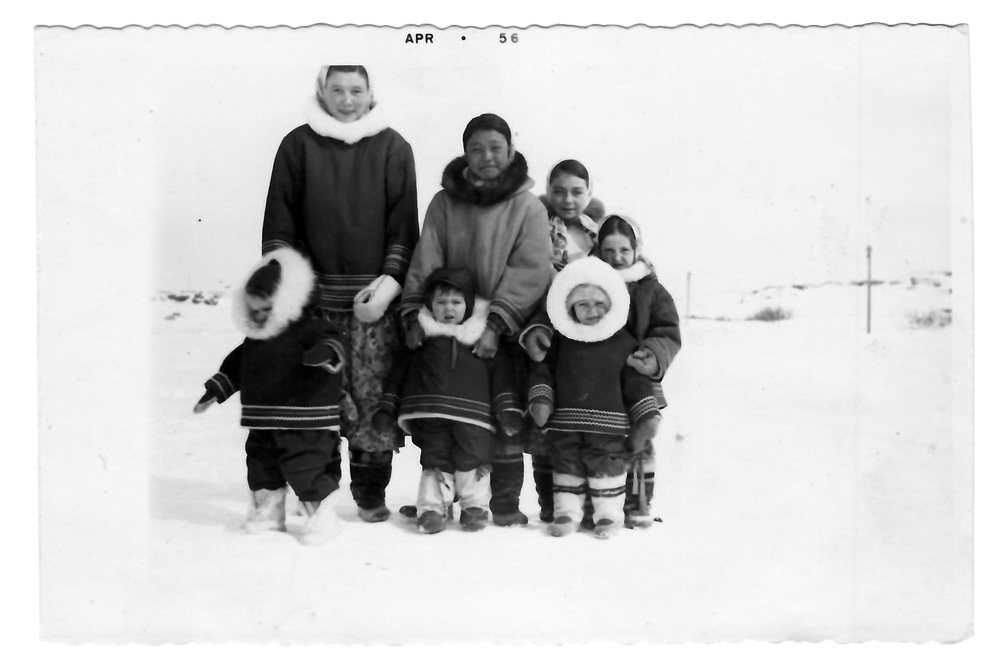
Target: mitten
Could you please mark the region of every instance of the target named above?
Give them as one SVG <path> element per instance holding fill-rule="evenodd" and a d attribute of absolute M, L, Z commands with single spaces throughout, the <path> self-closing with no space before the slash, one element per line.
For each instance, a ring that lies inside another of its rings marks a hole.
<path fill-rule="evenodd" d="M 350 394 L 346 392 L 342 392 L 340 399 L 340 414 L 341 422 L 347 425 L 353 425 L 357 423 L 358 419 L 358 412 L 357 407 Z"/>
<path fill-rule="evenodd" d="M 378 431 L 384 433 L 391 431 L 396 424 L 396 422 L 387 411 L 378 410 L 373 414 L 372 423 L 373 427 Z"/>
<path fill-rule="evenodd" d="M 652 415 L 647 419 L 635 426 L 633 428 L 628 436 L 626 444 L 627 448 L 631 453 L 636 454 L 644 452 L 658 432 L 658 428 L 662 418 L 658 415 Z"/>
<path fill-rule="evenodd" d="M 473 347 L 473 353 L 480 358 L 489 359 L 495 357 L 499 342 L 499 335 L 497 330 L 489 322 L 488 325 L 480 337 L 475 343 Z"/>
<path fill-rule="evenodd" d="M 523 348 L 531 359 L 536 362 L 540 362 L 544 359 L 547 352 L 551 345 L 551 335 L 544 327 L 533 327 L 524 333 L 523 344 Z"/>
<path fill-rule="evenodd" d="M 364 323 L 371 323 L 377 321 L 384 315 L 390 304 L 401 292 L 402 288 L 396 280 L 389 276 L 382 274 L 355 296 L 353 308 L 355 316 Z"/>
<path fill-rule="evenodd" d="M 407 319 L 404 326 L 405 332 L 406 346 L 411 350 L 415 350 L 421 346 L 425 338 L 425 334 L 423 329 L 418 320 L 414 317 Z"/>
<path fill-rule="evenodd" d="M 201 413 L 205 411 L 213 404 L 217 402 L 215 395 L 210 391 L 206 391 L 198 401 L 198 402 L 194 408 L 194 413 Z"/>
<path fill-rule="evenodd" d="M 505 435 L 512 436 L 516 435 L 524 428 L 524 419 L 522 415 L 516 411 L 502 411 L 498 417 L 498 422 Z"/>
<path fill-rule="evenodd" d="M 543 427 L 547 422 L 552 412 L 552 408 L 548 403 L 542 402 L 533 402 L 529 404 L 529 412 L 538 427 Z"/>
<path fill-rule="evenodd" d="M 319 342 L 306 351 L 303 355 L 302 361 L 304 365 L 316 367 L 320 367 L 331 373 L 339 373 L 343 368 L 343 362 L 339 354 L 329 343 L 323 342 Z"/>
<path fill-rule="evenodd" d="M 650 350 L 640 347 L 628 357 L 626 364 L 640 373 L 646 376 L 652 377 L 658 372 L 659 364 L 655 356 Z"/>

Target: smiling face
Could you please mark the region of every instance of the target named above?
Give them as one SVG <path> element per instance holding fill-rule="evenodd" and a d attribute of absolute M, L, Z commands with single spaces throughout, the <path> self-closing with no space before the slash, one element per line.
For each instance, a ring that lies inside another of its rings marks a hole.
<path fill-rule="evenodd" d="M 342 122 L 348 123 L 357 121 L 371 110 L 372 95 L 366 80 L 361 74 L 353 72 L 348 73 L 335 71 L 330 73 L 322 90 L 322 98 L 327 110 L 333 117 Z"/>
<path fill-rule="evenodd" d="M 439 286 L 434 289 L 431 300 L 431 312 L 436 322 L 457 324 L 463 321 L 466 310 L 466 304 L 464 296 L 459 290 L 446 286 Z"/>
<path fill-rule="evenodd" d="M 605 237 L 601 244 L 600 249 L 601 259 L 616 269 L 624 269 L 632 266 L 635 261 L 635 250 L 630 239 L 626 236 L 616 232 Z"/>
<path fill-rule="evenodd" d="M 251 320 L 258 326 L 263 326 L 270 317 L 273 306 L 273 302 L 272 298 L 258 296 L 247 293 L 245 297 Z"/>
<path fill-rule="evenodd" d="M 579 177 L 565 172 L 561 172 L 553 176 L 547 188 L 547 196 L 550 203 L 559 217 L 564 220 L 575 220 L 584 212 L 591 199 L 591 191 L 586 181 Z"/>
<path fill-rule="evenodd" d="M 606 292 L 598 286 L 590 284 L 582 284 L 575 287 L 570 293 L 567 299 L 571 314 L 574 320 L 584 325 L 594 325 L 601 321 L 610 309 L 611 303 L 610 298 Z"/>
<path fill-rule="evenodd" d="M 475 177 L 484 181 L 493 181 L 499 178 L 509 165 L 513 156 L 511 148 L 504 135 L 495 130 L 478 130 L 470 136 L 465 148 L 465 154 L 470 170 Z"/>

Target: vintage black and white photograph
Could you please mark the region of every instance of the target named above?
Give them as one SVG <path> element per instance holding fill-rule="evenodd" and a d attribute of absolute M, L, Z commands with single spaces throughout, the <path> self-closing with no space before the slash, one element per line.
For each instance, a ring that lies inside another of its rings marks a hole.
<path fill-rule="evenodd" d="M 969 26 L 868 24 L 855 26 L 402 26 L 35 28 L 38 244 L 40 615 L 43 640 L 76 643 L 307 643 L 368 644 L 808 641 L 961 642 L 973 634 L 973 241 Z"/>

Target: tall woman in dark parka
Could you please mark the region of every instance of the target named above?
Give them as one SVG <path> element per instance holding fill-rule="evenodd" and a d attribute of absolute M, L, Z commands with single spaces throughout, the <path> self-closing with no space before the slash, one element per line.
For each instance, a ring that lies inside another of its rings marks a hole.
<path fill-rule="evenodd" d="M 462 136 L 464 154 L 447 165 L 442 176 L 442 188 L 430 203 L 404 287 L 401 310 L 406 328 L 407 345 L 413 349 L 421 345 L 424 334 L 415 316 L 424 302 L 423 284 L 432 271 L 441 267 L 470 270 L 474 277 L 475 293 L 490 301 L 486 329 L 473 348 L 475 354 L 485 358 L 496 358 L 496 366 L 503 366 L 518 379 L 526 379 L 527 358 L 515 340 L 543 296 L 553 276 L 548 218 L 544 205 L 530 191 L 534 185 L 524 157 L 513 148 L 510 128 L 503 118 L 489 113 L 472 118 Z M 527 517 L 519 510 L 519 495 L 523 483 L 526 430 L 498 437 L 493 459 L 491 509 L 494 523 L 503 526 L 527 524 Z M 512 395 L 508 400 L 523 411 L 524 396 Z"/>
<path fill-rule="evenodd" d="M 324 66 L 318 74 L 315 93 L 306 104 L 306 123 L 292 130 L 281 142 L 274 162 L 264 214 L 262 250 L 266 252 L 285 246 L 298 249 L 310 258 L 317 274 L 319 305 L 313 314 L 337 325 L 350 346 L 342 434 L 348 439 L 352 494 L 365 521 L 378 522 L 389 518 L 384 494 L 391 475 L 392 454 L 403 445 L 403 435 L 397 428 L 385 433 L 374 430 L 371 422 L 392 357 L 403 343 L 396 313 L 388 308 L 400 293 L 419 234 L 414 160 L 410 144 L 390 126 L 381 106 L 376 106 L 367 70 L 361 66 Z M 338 479 L 341 467 L 339 456 L 335 464 Z"/>

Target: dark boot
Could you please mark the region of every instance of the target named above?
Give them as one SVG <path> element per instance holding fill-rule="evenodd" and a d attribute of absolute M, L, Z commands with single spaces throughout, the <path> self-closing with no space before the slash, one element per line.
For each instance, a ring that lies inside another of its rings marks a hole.
<path fill-rule="evenodd" d="M 391 476 L 391 452 L 382 453 L 350 451 L 351 493 L 358 507 L 360 517 L 366 522 L 381 522 L 390 518 L 390 512 L 385 505 L 385 491 Z"/>
<path fill-rule="evenodd" d="M 547 458 L 532 456 L 533 476 L 540 509 L 539 518 L 541 522 L 548 523 L 552 522 L 554 518 L 553 503 L 553 483 L 551 466 Z"/>
<path fill-rule="evenodd" d="M 648 510 L 648 506 L 652 499 L 655 479 L 654 472 L 644 472 L 644 479 L 645 492 L 647 507 L 647 511 L 644 516 L 640 509 L 640 497 L 634 474 L 634 470 L 630 470 L 627 475 L 624 508 L 625 515 L 624 526 L 629 529 L 650 527 L 654 521 Z"/>
<path fill-rule="evenodd" d="M 492 511 L 494 524 L 501 526 L 526 525 L 528 521 L 527 516 L 519 510 L 519 499 L 524 477 L 524 467 L 523 459 L 515 462 L 494 462 L 491 478 L 491 491 L 490 510 Z"/>

